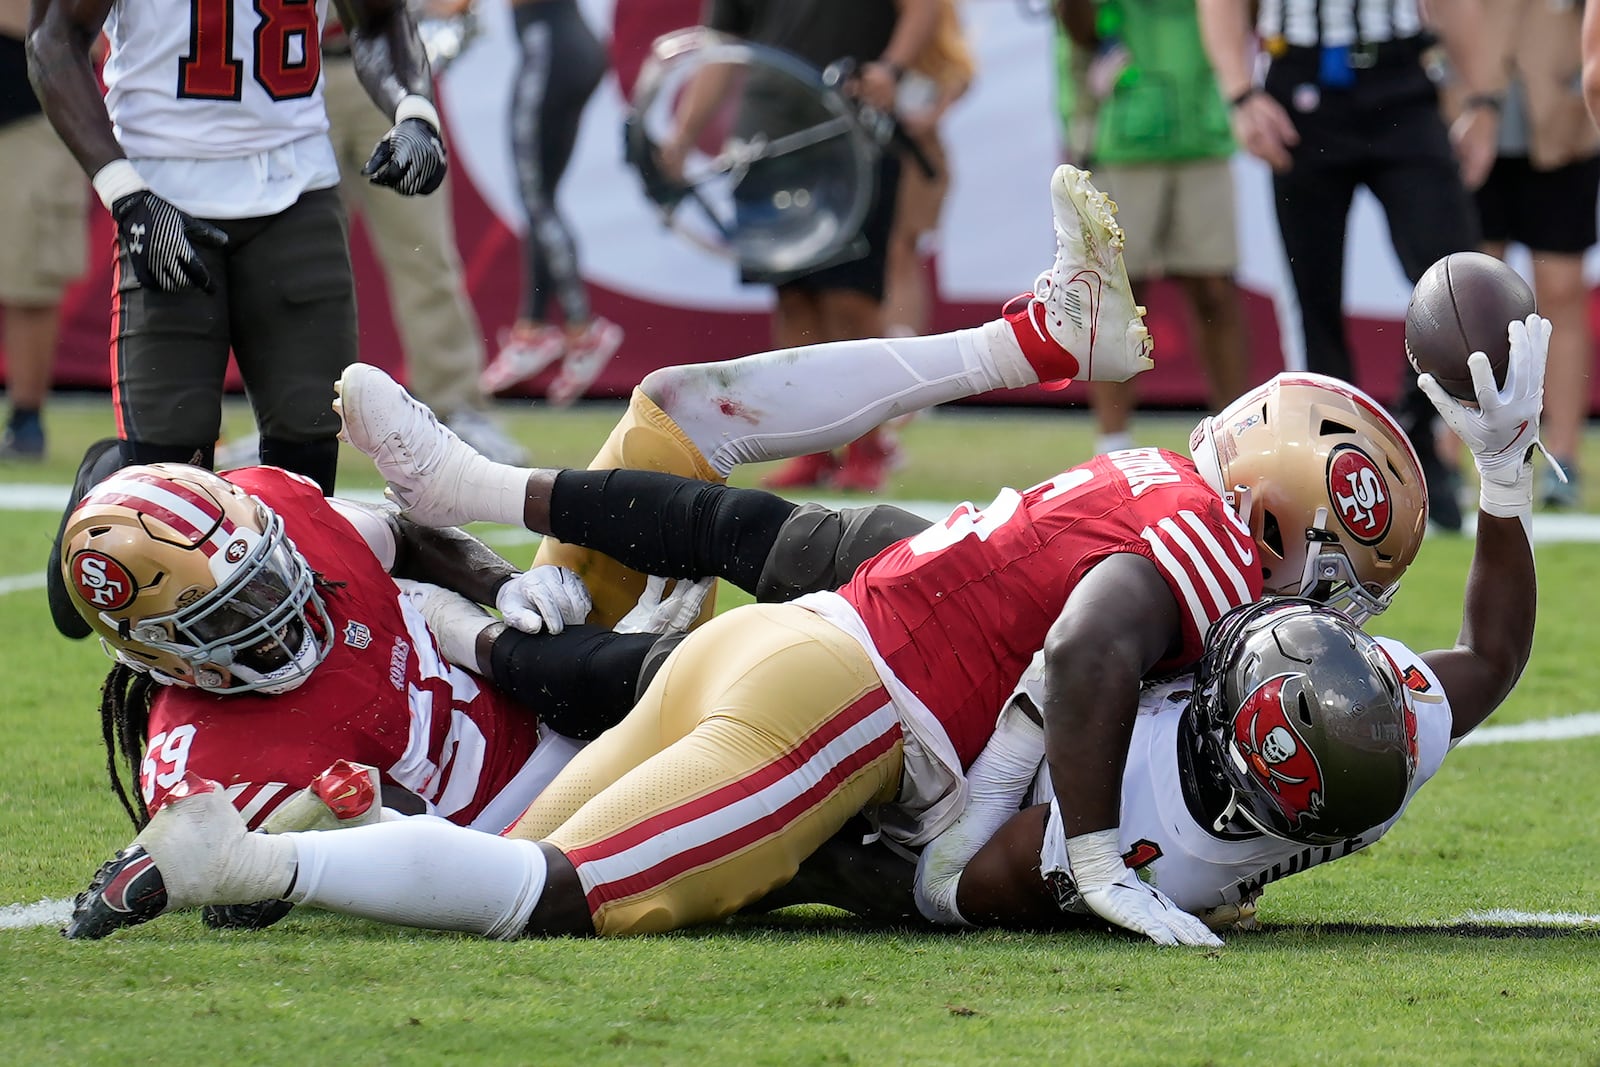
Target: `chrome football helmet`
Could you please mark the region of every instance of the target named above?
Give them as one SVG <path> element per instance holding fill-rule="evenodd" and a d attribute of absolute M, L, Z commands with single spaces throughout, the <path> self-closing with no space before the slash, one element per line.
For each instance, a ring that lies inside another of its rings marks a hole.
<path fill-rule="evenodd" d="M 1264 589 L 1269 594 L 1308 597 L 1338 608 L 1359 622 L 1386 609 L 1402 575 L 1419 550 L 1427 523 L 1428 495 L 1417 452 L 1396 421 L 1371 397 L 1337 378 L 1302 372 L 1282 373 L 1196 426 L 1189 445 L 1198 470 L 1246 522 L 1262 554 Z"/>
<path fill-rule="evenodd" d="M 332 628 L 309 565 L 286 536 L 282 519 L 257 498 L 208 470 L 181 464 L 161 463 L 123 468 L 92 489 L 70 516 L 63 535 L 63 578 L 75 606 L 115 659 L 162 681 L 224 694 L 251 692 L 281 693 L 299 686 L 328 654 Z"/>
<path fill-rule="evenodd" d="M 1235 817 L 1262 833 L 1300 844 L 1331 844 L 1381 825 L 1399 812 L 1409 791 L 1417 763 L 1416 719 L 1396 666 L 1376 642 L 1341 613 L 1300 598 L 1272 598 L 1233 609 L 1212 627 L 1179 739 L 1188 772 L 1205 778 L 1200 793 L 1219 798 L 1213 829 L 1221 833 Z"/>

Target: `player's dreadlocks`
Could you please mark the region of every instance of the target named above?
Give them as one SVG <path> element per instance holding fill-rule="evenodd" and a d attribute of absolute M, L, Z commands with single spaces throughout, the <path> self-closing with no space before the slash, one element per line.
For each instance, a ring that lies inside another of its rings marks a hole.
<path fill-rule="evenodd" d="M 138 831 L 149 821 L 138 787 L 151 700 L 155 683 L 149 674 L 119 663 L 112 668 L 103 684 L 100 708 L 103 739 L 107 755 L 107 769 L 112 789 Z M 133 792 L 131 796 L 122 779 L 119 766 L 119 752 L 128 769 Z"/>

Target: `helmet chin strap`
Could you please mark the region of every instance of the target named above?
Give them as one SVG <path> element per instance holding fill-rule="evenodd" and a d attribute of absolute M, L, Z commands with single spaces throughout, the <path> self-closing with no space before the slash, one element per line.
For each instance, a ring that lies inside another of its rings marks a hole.
<path fill-rule="evenodd" d="M 1219 833 L 1225 832 L 1233 818 L 1237 816 L 1255 831 L 1263 835 L 1292 844 L 1296 843 L 1267 827 L 1258 820 L 1246 809 L 1240 806 L 1240 795 L 1237 789 L 1231 789 L 1228 802 L 1213 824 L 1213 831 Z"/>

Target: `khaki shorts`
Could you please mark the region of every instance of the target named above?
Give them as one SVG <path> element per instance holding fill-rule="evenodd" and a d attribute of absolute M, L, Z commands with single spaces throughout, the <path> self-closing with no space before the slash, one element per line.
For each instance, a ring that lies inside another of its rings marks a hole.
<path fill-rule="evenodd" d="M 86 267 L 87 199 L 88 181 L 45 117 L 38 115 L 0 127 L 0 220 L 0 304 L 23 306 L 51 306 L 59 303 L 63 289 L 81 275 Z"/>
<path fill-rule="evenodd" d="M 1117 219 L 1126 237 L 1123 257 L 1129 277 L 1135 281 L 1164 276 L 1231 275 L 1237 267 L 1238 257 L 1234 187 L 1229 162 L 1224 159 L 1172 164 L 1126 165 L 1102 165 L 1095 168 L 1095 184 L 1117 202 Z"/>

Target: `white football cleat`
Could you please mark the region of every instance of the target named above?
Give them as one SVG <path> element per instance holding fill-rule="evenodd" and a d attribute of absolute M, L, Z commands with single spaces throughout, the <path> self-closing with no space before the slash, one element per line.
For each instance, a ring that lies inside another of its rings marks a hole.
<path fill-rule="evenodd" d="M 1115 218 L 1116 204 L 1091 184 L 1089 172 L 1064 164 L 1054 172 L 1051 187 L 1057 253 L 1051 269 L 1039 275 L 1032 293 L 1013 298 L 1003 313 L 1025 355 L 1044 383 L 1060 380 L 1124 381 L 1153 366 L 1152 342 L 1143 320 L 1145 309 L 1135 303 L 1122 257 L 1124 235 Z"/>
<path fill-rule="evenodd" d="M 430 526 L 455 526 L 480 518 L 468 504 L 475 468 L 490 462 L 440 422 L 429 408 L 417 401 L 387 373 L 371 365 L 356 362 L 345 369 L 335 388 L 334 410 L 342 417 L 341 438 L 371 458 L 388 485 L 384 494 L 416 522 Z"/>

